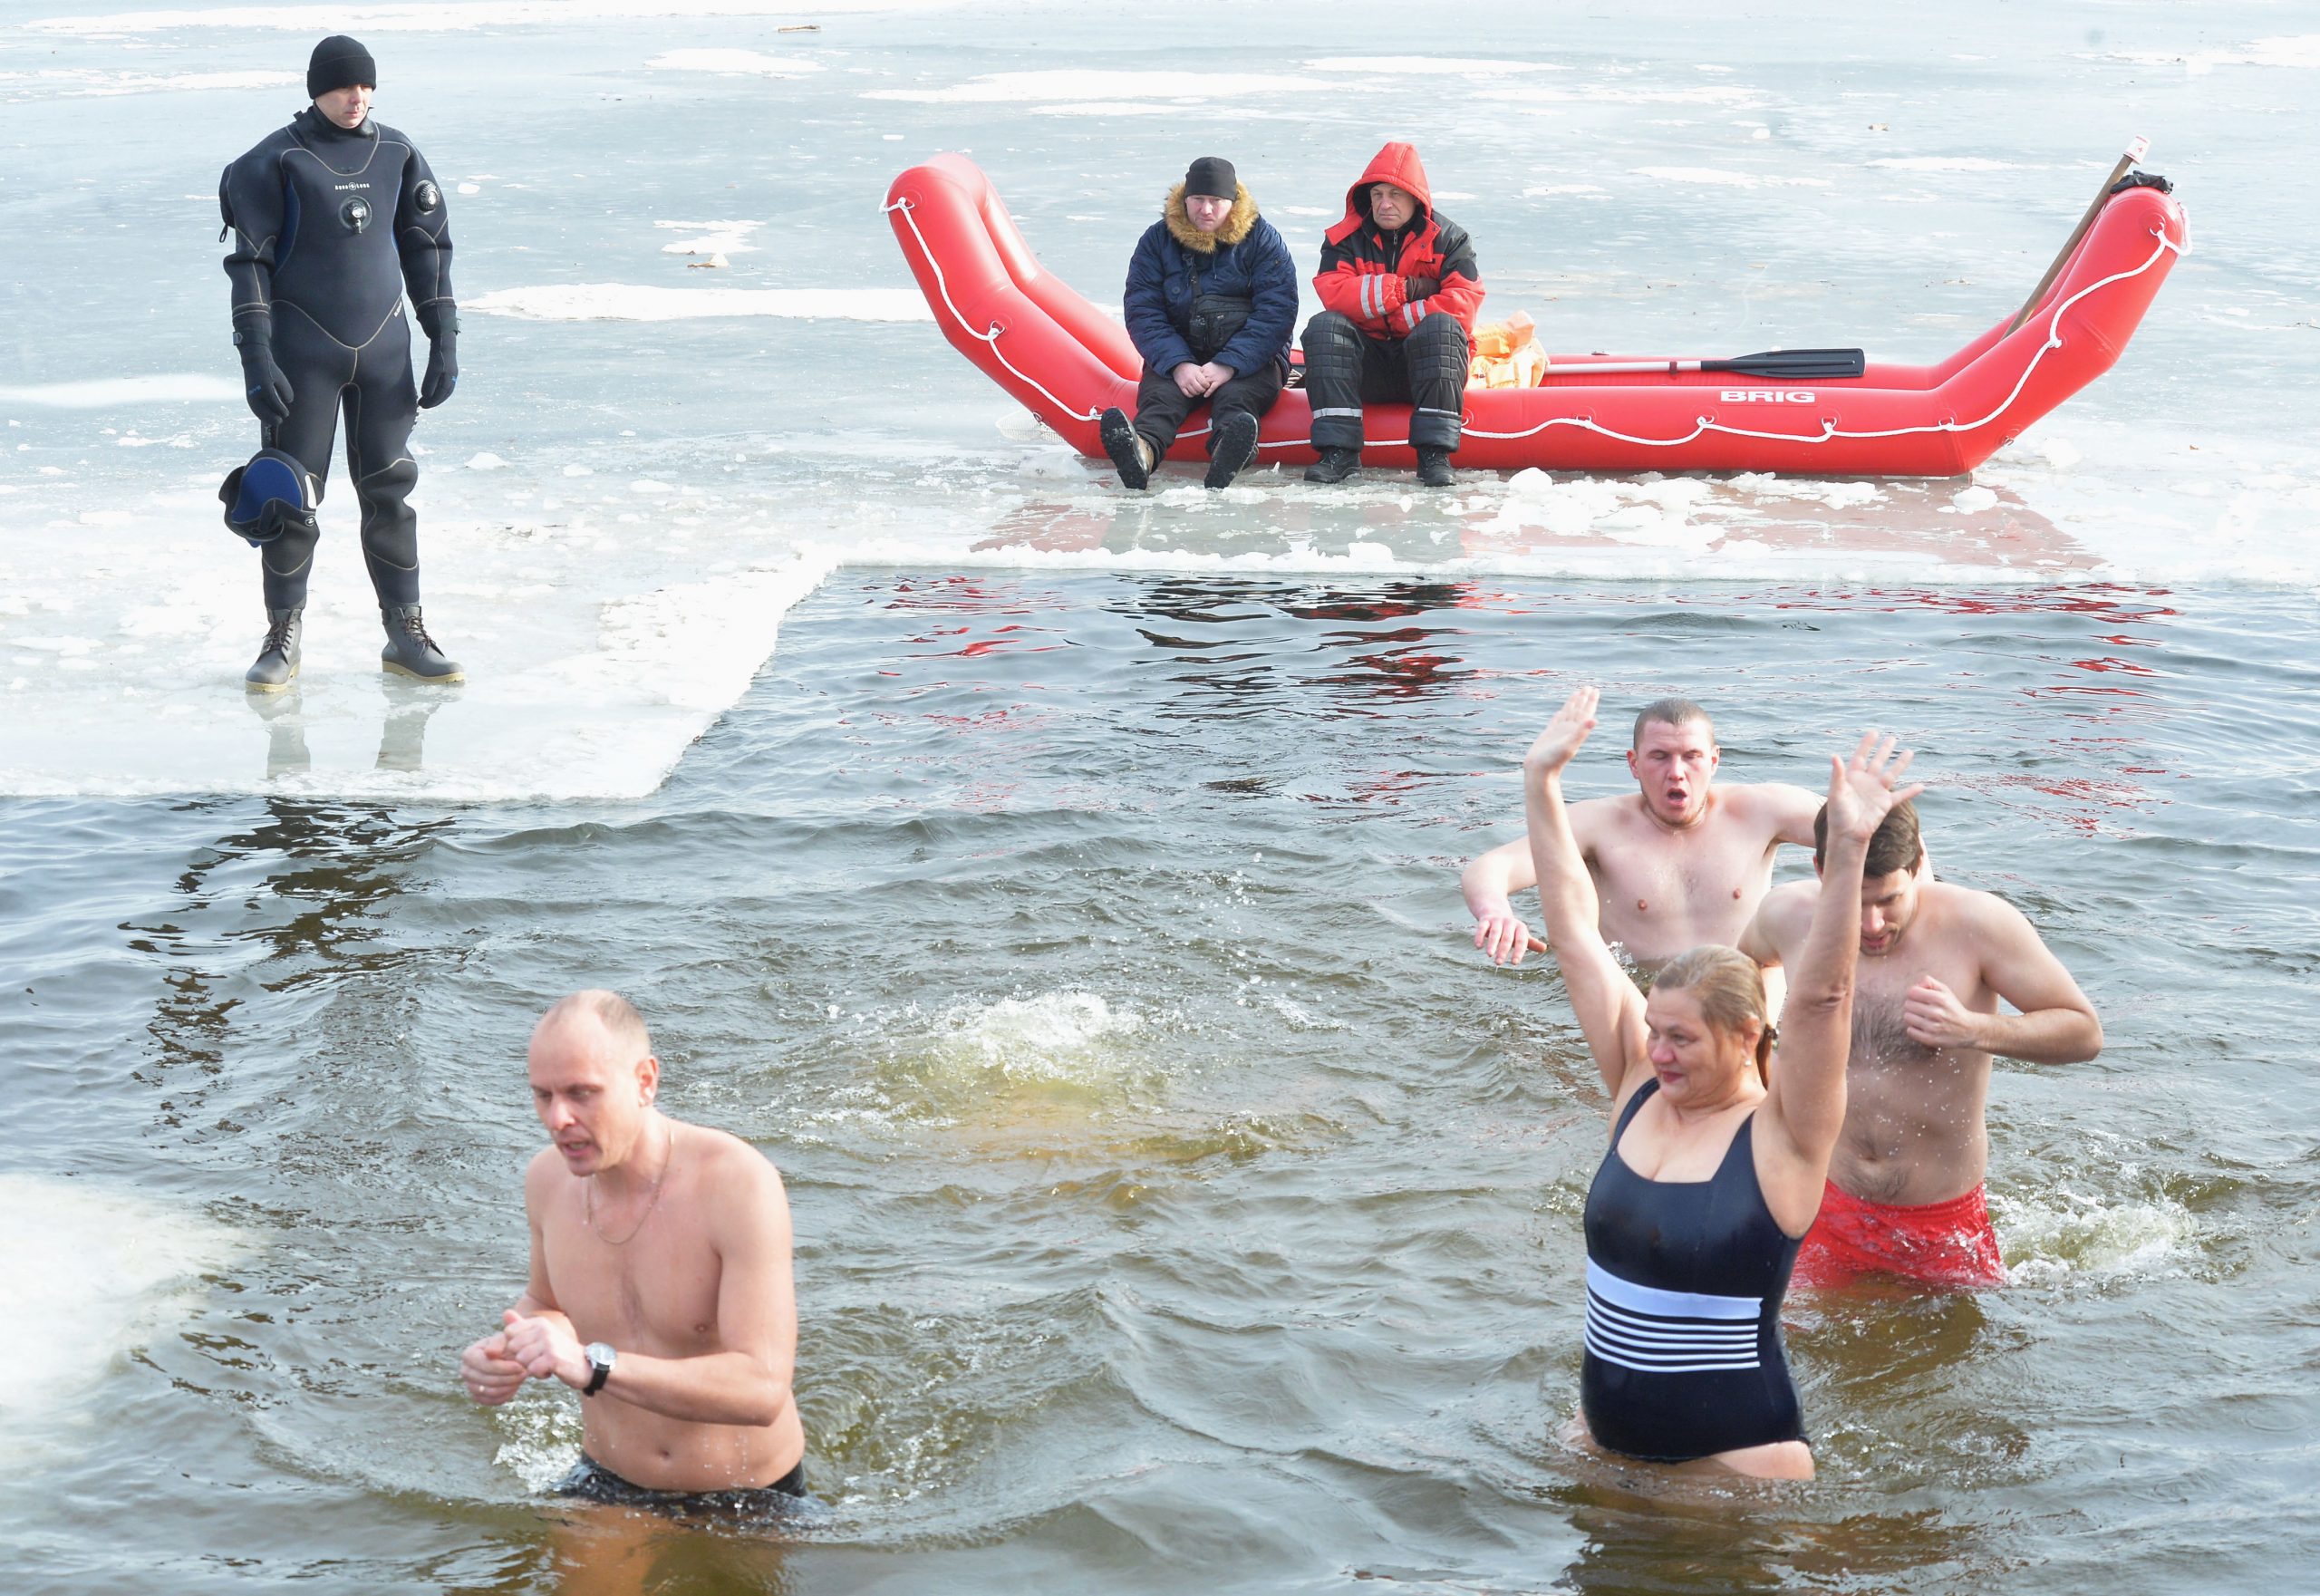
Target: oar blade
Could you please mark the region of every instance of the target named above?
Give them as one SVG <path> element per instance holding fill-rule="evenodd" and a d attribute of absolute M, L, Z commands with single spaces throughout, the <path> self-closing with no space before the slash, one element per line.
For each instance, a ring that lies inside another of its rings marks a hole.
<path fill-rule="evenodd" d="M 1865 373 L 1865 353 L 1861 348 L 1824 348 L 1764 352 L 1727 360 L 1702 362 L 1703 372 L 1728 372 L 1775 379 L 1834 380 L 1860 378 Z"/>

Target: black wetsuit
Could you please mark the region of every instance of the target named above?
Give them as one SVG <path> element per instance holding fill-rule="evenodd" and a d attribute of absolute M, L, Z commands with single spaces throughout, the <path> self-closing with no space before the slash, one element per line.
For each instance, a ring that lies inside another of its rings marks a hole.
<path fill-rule="evenodd" d="M 1785 1362 L 1777 1316 L 1801 1241 L 1784 1235 L 1764 1203 L 1753 1162 L 1753 1113 L 1740 1126 L 1714 1176 L 1700 1182 L 1654 1182 L 1637 1174 L 1618 1156 L 1617 1145 L 1641 1107 L 1659 1088 L 1656 1079 L 1638 1089 L 1618 1119 L 1611 1144 L 1590 1187 L 1585 1208 L 1589 1294 L 1581 1388 L 1582 1409 L 1593 1437 L 1608 1449 L 1648 1461 L 1682 1462 L 1743 1447 L 1804 1438 L 1797 1394 Z"/>
<path fill-rule="evenodd" d="M 266 341 L 295 392 L 285 421 L 263 431 L 265 442 L 297 457 L 321 485 L 325 481 L 339 410 L 346 413 L 348 461 L 361 508 L 363 555 L 382 607 L 420 603 L 415 517 L 405 501 L 418 477 L 408 442 L 418 408 L 411 357 L 411 331 L 401 307 L 406 292 L 430 338 L 452 327 L 451 244 L 445 198 L 423 158 L 401 133 L 371 121 L 346 131 L 310 107 L 227 168 L 220 192 L 234 241 L 224 265 L 232 285 L 236 336 Z M 286 533 L 262 550 L 269 610 L 303 607 L 314 537 Z"/>

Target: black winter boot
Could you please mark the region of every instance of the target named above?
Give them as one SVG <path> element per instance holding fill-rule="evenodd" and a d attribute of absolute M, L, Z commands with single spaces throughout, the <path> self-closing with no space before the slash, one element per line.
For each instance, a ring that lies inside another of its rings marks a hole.
<path fill-rule="evenodd" d="M 1149 445 L 1135 429 L 1126 413 L 1116 407 L 1105 411 L 1099 420 L 1099 436 L 1124 487 L 1138 490 L 1147 488 L 1151 471 L 1156 461 L 1153 459 Z"/>
<path fill-rule="evenodd" d="M 301 660 L 302 608 L 268 609 L 269 627 L 259 653 L 246 673 L 246 689 L 251 692 L 271 693 L 285 691 L 298 675 Z"/>
<path fill-rule="evenodd" d="M 1416 450 L 1417 460 L 1416 476 L 1419 484 L 1432 488 L 1452 487 L 1456 479 L 1450 462 L 1449 451 L 1444 449 L 1421 447 Z"/>
<path fill-rule="evenodd" d="M 1304 475 L 1306 481 L 1320 484 L 1336 484 L 1343 482 L 1358 475 L 1360 469 L 1360 453 L 1356 450 L 1339 448 L 1323 449 L 1317 461 L 1308 468 Z"/>
<path fill-rule="evenodd" d="M 1236 475 L 1247 468 L 1256 457 L 1260 427 L 1256 416 L 1247 411 L 1235 410 L 1214 423 L 1211 459 L 1203 483 L 1209 489 L 1221 489 L 1229 486 Z"/>
<path fill-rule="evenodd" d="M 388 639 L 382 654 L 382 669 L 432 684 L 454 684 L 464 681 L 464 674 L 459 664 L 447 659 L 424 627 L 420 605 L 382 607 L 382 617 Z"/>

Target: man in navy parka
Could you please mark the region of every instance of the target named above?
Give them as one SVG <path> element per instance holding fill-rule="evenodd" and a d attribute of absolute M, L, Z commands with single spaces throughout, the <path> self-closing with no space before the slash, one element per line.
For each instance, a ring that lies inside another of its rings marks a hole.
<path fill-rule="evenodd" d="M 1133 421 L 1116 407 L 1100 418 L 1100 435 L 1125 486 L 1142 489 L 1194 410 L 1205 401 L 1209 410 L 1207 487 L 1223 488 L 1256 457 L 1260 418 L 1277 401 L 1289 371 L 1289 353 L 1298 310 L 1298 276 L 1290 252 L 1277 230 L 1264 219 L 1229 160 L 1204 156 L 1168 193 L 1162 218 L 1143 234 L 1130 263 L 1124 302 L 1126 324 L 1144 363 Z"/>

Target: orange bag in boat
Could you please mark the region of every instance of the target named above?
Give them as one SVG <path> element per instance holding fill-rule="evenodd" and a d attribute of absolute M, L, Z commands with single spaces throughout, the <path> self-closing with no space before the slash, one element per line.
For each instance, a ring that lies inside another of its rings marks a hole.
<path fill-rule="evenodd" d="M 1534 323 L 1527 314 L 1517 312 L 1505 321 L 1477 327 L 1473 339 L 1468 386 L 1496 389 L 1534 386 L 1542 382 L 1547 371 L 1547 356 L 1536 341 Z"/>

